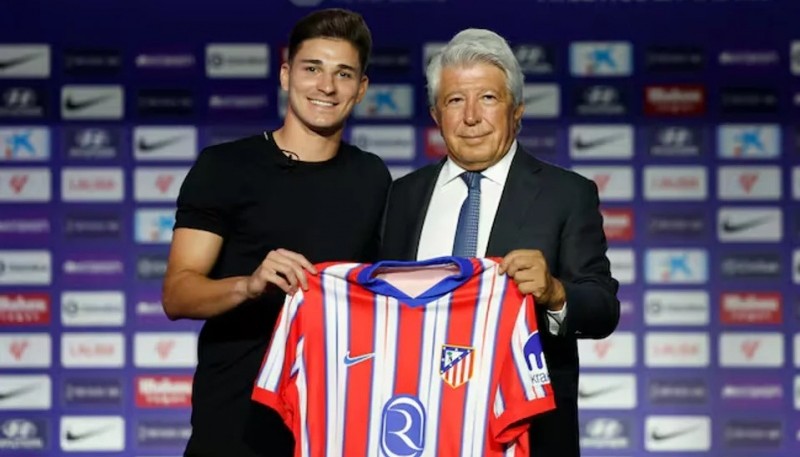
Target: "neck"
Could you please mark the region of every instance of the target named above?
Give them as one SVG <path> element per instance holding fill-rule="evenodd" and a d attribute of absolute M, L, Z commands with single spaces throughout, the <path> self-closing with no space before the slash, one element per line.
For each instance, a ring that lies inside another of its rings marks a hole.
<path fill-rule="evenodd" d="M 310 128 L 296 119 L 289 111 L 283 125 L 272 134 L 274 139 L 280 149 L 295 152 L 301 161 L 310 162 L 317 162 L 329 160 L 337 154 L 343 131 L 342 127 L 331 131 L 318 131 Z"/>

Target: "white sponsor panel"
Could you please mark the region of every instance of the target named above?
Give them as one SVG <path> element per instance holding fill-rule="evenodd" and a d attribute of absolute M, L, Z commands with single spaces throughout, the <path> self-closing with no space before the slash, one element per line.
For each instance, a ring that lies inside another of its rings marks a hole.
<path fill-rule="evenodd" d="M 574 159 L 629 159 L 633 157 L 634 151 L 634 142 L 633 127 L 629 125 L 574 125 L 569 127 L 569 156 Z"/>
<path fill-rule="evenodd" d="M 684 201 L 702 201 L 707 199 L 708 195 L 707 168 L 702 166 L 645 166 L 643 173 L 644 196 L 646 200 L 661 201 L 665 200 Z"/>
<path fill-rule="evenodd" d="M 135 240 L 137 243 L 150 244 L 167 244 L 171 242 L 172 238 L 173 227 L 175 223 L 175 209 L 154 209 L 150 208 L 146 209 L 138 208 L 135 214 Z"/>
<path fill-rule="evenodd" d="M 416 170 L 414 167 L 402 166 L 388 166 L 389 171 L 392 178 L 392 180 L 396 180 Z"/>
<path fill-rule="evenodd" d="M 393 160 L 410 160 L 414 158 L 415 154 L 415 134 L 413 126 L 355 126 L 351 129 L 350 136 L 351 143 L 361 149 L 378 155 L 384 159 Z"/>
<path fill-rule="evenodd" d="M 154 368 L 168 367 L 173 368 L 194 368 L 197 362 L 196 354 L 197 336 L 194 332 L 173 332 L 169 333 L 149 332 L 139 332 L 134 335 L 134 363 L 135 367 Z"/>
<path fill-rule="evenodd" d="M 50 251 L 44 250 L 0 250 L 0 285 L 50 285 L 52 276 L 52 260 Z"/>
<path fill-rule="evenodd" d="M 525 84 L 523 87 L 523 99 L 525 106 L 523 118 L 554 118 L 559 116 L 561 103 L 560 96 L 560 88 L 558 84 L 550 84 L 542 83 L 540 84 Z"/>
<path fill-rule="evenodd" d="M 139 126 L 134 128 L 132 148 L 134 152 L 134 158 L 138 161 L 194 161 L 198 154 L 197 135 L 197 128 L 193 126 L 179 126 Z"/>
<path fill-rule="evenodd" d="M 572 76 L 587 77 L 621 77 L 628 76 L 633 72 L 632 59 L 632 43 L 620 41 L 594 42 L 586 41 L 570 42 L 570 72 Z"/>
<path fill-rule="evenodd" d="M 632 248 L 611 248 L 607 250 L 607 256 L 610 262 L 611 272 L 612 276 L 621 284 L 633 284 L 636 280 L 636 273 L 635 254 Z"/>
<path fill-rule="evenodd" d="M 443 42 L 426 42 L 423 46 L 423 59 L 422 70 L 424 74 L 427 68 L 427 67 L 431 60 L 436 54 L 440 53 L 447 43 Z"/>
<path fill-rule="evenodd" d="M 664 325 L 697 326 L 708 325 L 710 318 L 710 300 L 708 292 L 703 291 L 675 290 L 647 290 L 644 295 L 644 316 L 646 324 L 655 326 Z"/>
<path fill-rule="evenodd" d="M 708 279 L 708 252 L 703 249 L 692 249 L 666 248 L 664 249 L 648 249 L 645 254 L 646 274 L 646 282 L 652 284 L 705 284 Z"/>
<path fill-rule="evenodd" d="M 124 174 L 122 168 L 104 167 L 67 167 L 62 169 L 61 184 L 62 200 L 66 202 L 121 202 L 124 198 Z"/>
<path fill-rule="evenodd" d="M 124 336 L 120 333 L 63 333 L 61 340 L 61 358 L 62 366 L 66 368 L 122 368 L 125 364 L 125 344 Z"/>
<path fill-rule="evenodd" d="M 61 295 L 61 321 L 64 326 L 123 326 L 125 321 L 125 295 L 120 291 L 64 291 Z"/>
<path fill-rule="evenodd" d="M 794 337 L 793 346 L 794 361 L 794 365 L 796 368 L 800 368 L 800 333 L 796 333 Z M 800 395 L 800 392 L 797 393 Z"/>
<path fill-rule="evenodd" d="M 634 409 L 637 405 L 637 384 L 635 374 L 607 374 L 581 373 L 579 380 L 579 386 L 578 403 L 579 409 L 620 409 L 627 410 Z"/>
<path fill-rule="evenodd" d="M 720 207 L 718 211 L 718 217 L 717 232 L 719 240 L 723 242 L 776 242 L 781 241 L 783 234 L 783 221 L 781 208 L 773 207 Z"/>
<path fill-rule="evenodd" d="M 51 171 L 47 168 L 7 168 L 5 169 L 0 169 L 0 202 L 15 203 L 29 203 L 48 202 L 51 198 Z"/>
<path fill-rule="evenodd" d="M 790 45 L 790 70 L 793 75 L 800 75 L 800 41 L 792 41 Z"/>
<path fill-rule="evenodd" d="M 721 367 L 732 368 L 748 368 L 752 367 L 771 368 L 783 367 L 784 361 L 784 352 L 783 335 L 776 332 L 747 333 L 743 332 L 724 332 L 719 335 L 719 363 Z"/>
<path fill-rule="evenodd" d="M 626 368 L 633 367 L 636 362 L 636 346 L 637 346 L 635 334 L 631 332 L 614 332 L 609 336 L 601 340 L 589 339 L 578 339 L 579 358 L 582 367 L 619 368 Z"/>
<path fill-rule="evenodd" d="M 120 416 L 61 416 L 60 421 L 60 445 L 62 450 L 69 452 L 92 451 L 104 451 L 111 452 L 125 450 L 125 420 Z"/>
<path fill-rule="evenodd" d="M 634 197 L 634 176 L 633 169 L 628 166 L 575 166 L 571 169 L 581 175 L 595 182 L 598 189 L 599 198 L 601 202 L 616 201 L 631 201 Z"/>
<path fill-rule="evenodd" d="M 269 48 L 267 44 L 257 43 L 215 43 L 206 45 L 206 75 L 210 78 L 265 78 L 269 76 Z"/>
<path fill-rule="evenodd" d="M 118 120 L 124 117 L 124 91 L 122 85 L 64 85 L 61 91 L 61 114 L 63 119 L 70 120 Z"/>
<path fill-rule="evenodd" d="M 777 124 L 723 124 L 718 127 L 717 135 L 718 149 L 718 156 L 725 159 L 775 159 L 781 155 L 781 129 Z"/>
<path fill-rule="evenodd" d="M 49 368 L 52 363 L 52 346 L 50 334 L 45 333 L 8 333 L 0 335 L 0 368 L 10 368 L 14 369 L 23 368 Z"/>
<path fill-rule="evenodd" d="M 794 406 L 795 410 L 800 410 L 800 375 L 796 375 L 794 379 L 794 390 L 793 388 L 794 396 Z M 800 366 L 797 362 L 798 354 L 797 347 L 798 349 L 797 342 L 797 338 L 795 338 L 795 356 L 796 360 L 795 362 L 795 366 Z"/>
<path fill-rule="evenodd" d="M 800 200 L 800 166 L 795 166 L 792 171 L 792 195 L 795 200 Z"/>
<path fill-rule="evenodd" d="M 794 250 L 793 257 L 792 269 L 793 273 L 793 282 L 796 284 L 800 284 L 800 249 Z"/>
<path fill-rule="evenodd" d="M 710 450 L 712 441 L 711 434 L 711 418 L 706 416 L 671 415 L 669 416 L 647 416 L 645 420 L 645 450 L 652 452 L 683 451 L 693 451 L 700 452 Z"/>
<path fill-rule="evenodd" d="M 136 167 L 134 170 L 134 196 L 136 201 L 143 202 L 164 202 L 175 203 L 179 193 L 180 187 L 189 171 L 189 167 Z"/>
<path fill-rule="evenodd" d="M 0 410 L 50 410 L 52 406 L 52 382 L 50 376 L 46 375 L 12 375 L 0 374 Z"/>
<path fill-rule="evenodd" d="M 24 126 L 16 127 L 0 127 L 0 162 L 35 161 L 45 161 L 50 159 L 51 153 L 50 130 L 46 127 Z"/>
<path fill-rule="evenodd" d="M 6 44 L 0 45 L 0 78 L 23 79 L 42 79 L 50 77 L 51 69 L 51 49 L 49 45 L 45 44 L 25 43 L 21 44 Z"/>
<path fill-rule="evenodd" d="M 782 188 L 781 169 L 777 166 L 759 166 L 749 165 L 747 166 L 719 166 L 718 171 L 718 196 L 720 200 L 779 200 L 782 195 Z"/>
<path fill-rule="evenodd" d="M 360 103 L 356 105 L 353 111 L 353 116 L 357 118 L 390 119 L 396 119 L 409 118 L 413 117 L 414 111 L 414 94 L 413 85 L 409 84 L 370 84 L 364 97 Z"/>
<path fill-rule="evenodd" d="M 660 368 L 669 367 L 700 368 L 710 366 L 710 344 L 708 332 L 647 332 L 645 336 L 645 366 L 650 367 Z"/>

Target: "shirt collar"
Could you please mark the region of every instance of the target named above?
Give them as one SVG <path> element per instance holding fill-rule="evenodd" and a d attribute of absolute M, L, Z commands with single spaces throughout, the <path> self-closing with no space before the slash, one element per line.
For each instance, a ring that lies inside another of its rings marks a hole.
<path fill-rule="evenodd" d="M 510 166 L 517 149 L 517 141 L 515 139 L 510 146 L 509 150 L 502 159 L 482 172 L 483 176 L 498 185 L 504 186 Z M 448 157 L 440 174 L 440 185 L 443 186 L 447 185 L 466 171 Z"/>

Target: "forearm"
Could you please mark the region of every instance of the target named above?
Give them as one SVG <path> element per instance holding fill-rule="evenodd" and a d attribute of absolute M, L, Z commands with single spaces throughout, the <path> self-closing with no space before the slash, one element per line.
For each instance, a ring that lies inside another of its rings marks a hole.
<path fill-rule="evenodd" d="M 180 271 L 167 276 L 164 281 L 162 303 L 166 314 L 172 321 L 183 318 L 192 319 L 208 319 L 224 313 L 236 307 L 247 299 L 246 276 L 233 277 L 217 280 L 210 279 L 203 275 L 192 271 Z"/>

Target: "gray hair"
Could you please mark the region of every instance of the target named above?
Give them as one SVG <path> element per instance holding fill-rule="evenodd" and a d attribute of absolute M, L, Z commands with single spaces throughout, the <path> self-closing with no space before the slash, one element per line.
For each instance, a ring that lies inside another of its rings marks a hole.
<path fill-rule="evenodd" d="M 430 106 L 435 106 L 439 88 L 441 72 L 444 67 L 467 66 L 476 63 L 485 63 L 493 65 L 499 68 L 506 74 L 506 85 L 512 97 L 513 105 L 518 107 L 523 101 L 523 92 L 524 76 L 517 60 L 506 40 L 496 33 L 489 30 L 470 28 L 462 31 L 455 35 L 445 47 L 431 59 L 426 68 L 428 99 Z"/>

